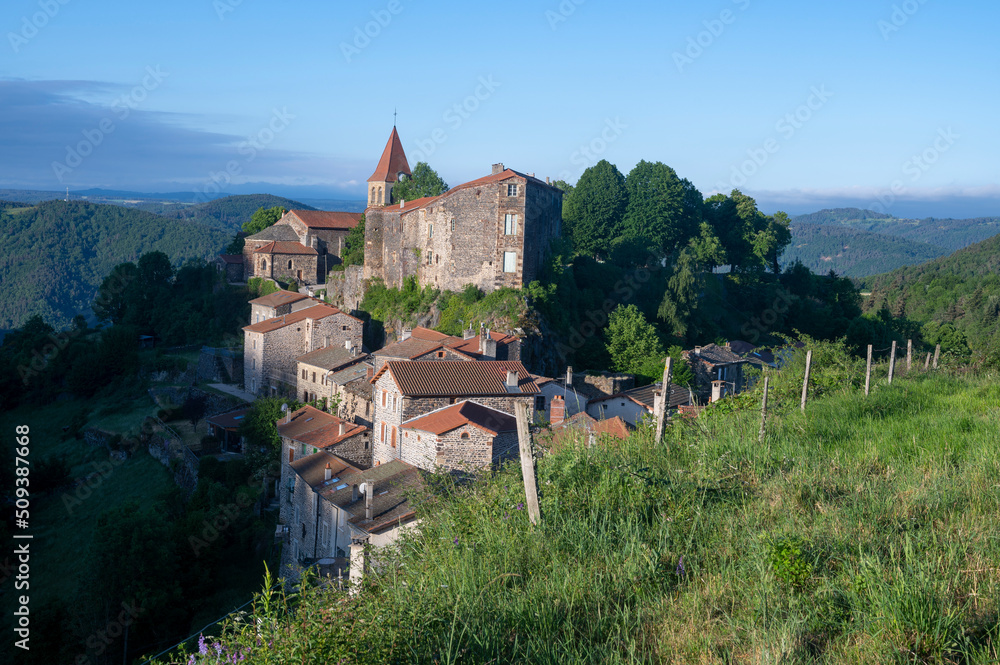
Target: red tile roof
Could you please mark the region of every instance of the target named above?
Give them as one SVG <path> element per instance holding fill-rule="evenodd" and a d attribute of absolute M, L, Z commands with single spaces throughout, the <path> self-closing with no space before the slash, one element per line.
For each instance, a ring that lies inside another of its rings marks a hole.
<path fill-rule="evenodd" d="M 411 174 L 404 151 L 395 126 L 394 126 L 388 141 L 374 173 L 368 178 L 368 182 L 396 182 L 398 173 Z"/>
<path fill-rule="evenodd" d="M 298 242 L 286 241 L 272 241 L 254 250 L 254 253 L 269 254 L 309 255 L 318 255 L 317 250 L 311 247 L 307 247 Z"/>
<path fill-rule="evenodd" d="M 478 356 L 480 352 L 481 335 L 477 335 L 467 340 L 457 340 L 449 344 L 450 348 L 474 356 Z M 515 341 L 520 338 L 515 336 L 500 332 L 490 331 L 488 336 L 500 346 L 506 345 Z"/>
<path fill-rule="evenodd" d="M 325 477 L 326 467 L 329 466 L 331 470 L 331 481 L 335 478 L 340 481 L 340 477 L 358 472 L 358 469 L 335 455 L 324 452 L 319 452 L 301 458 L 290 463 L 290 467 L 311 487 L 318 488 L 327 483 Z"/>
<path fill-rule="evenodd" d="M 309 297 L 305 295 L 285 290 L 280 290 L 273 293 L 251 300 L 250 303 L 267 307 L 277 307 L 286 304 L 298 302 Z"/>
<path fill-rule="evenodd" d="M 350 230 L 357 226 L 363 216 L 363 213 L 328 211 L 291 210 L 287 214 L 296 216 L 306 227 L 321 229 L 337 229 Z"/>
<path fill-rule="evenodd" d="M 532 394 L 540 392 L 527 369 L 518 361 L 391 361 L 386 363 L 372 379 L 372 384 L 388 371 L 404 396 L 498 396 Z M 508 391 L 505 384 L 508 371 L 518 372 L 518 388 L 514 391 Z"/>
<path fill-rule="evenodd" d="M 244 331 L 262 333 L 270 332 L 308 319 L 317 320 L 336 315 L 350 316 L 337 308 L 327 305 L 318 305 L 295 312 L 263 321 L 243 328 Z"/>
<path fill-rule="evenodd" d="M 535 184 L 557 189 L 559 189 L 534 177 L 517 172 L 511 169 L 507 169 L 499 173 L 486 176 L 455 186 L 443 194 L 435 197 L 427 197 L 405 202 L 401 205 L 389 205 L 384 208 L 385 212 L 392 213 L 406 213 L 416 209 L 428 207 L 435 202 L 448 196 L 454 192 L 466 189 L 483 186 L 504 181 L 510 179 L 515 179 L 522 183 L 530 181 Z"/>
<path fill-rule="evenodd" d="M 353 424 L 308 405 L 292 413 L 290 422 L 286 423 L 284 419 L 278 421 L 277 426 L 279 435 L 313 447 L 322 449 L 331 447 L 350 437 L 363 433 L 367 430 L 364 426 Z M 344 434 L 339 434 L 340 424 L 344 425 Z"/>
<path fill-rule="evenodd" d="M 435 341 L 450 340 L 458 340 L 459 338 L 431 329 L 419 326 L 412 329 L 411 334 L 412 338 Z"/>
<path fill-rule="evenodd" d="M 508 414 L 485 406 L 472 401 L 463 401 L 456 404 L 436 410 L 422 416 L 403 423 L 402 428 L 419 430 L 437 435 L 441 435 L 465 425 L 472 425 L 495 436 L 502 432 L 516 431 L 516 418 Z"/>

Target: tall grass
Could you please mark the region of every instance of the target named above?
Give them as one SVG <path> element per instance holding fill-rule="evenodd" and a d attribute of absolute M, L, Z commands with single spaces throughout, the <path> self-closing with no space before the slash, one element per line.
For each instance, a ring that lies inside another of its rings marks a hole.
<path fill-rule="evenodd" d="M 290 597 L 276 591 L 259 599 L 253 620 L 235 624 L 220 650 L 244 648 L 250 663 L 648 663 L 989 663 L 997 660 L 1000 546 L 1000 392 L 996 375 L 957 378 L 936 372 L 880 386 L 867 400 L 853 387 L 830 388 L 802 414 L 793 399 L 779 400 L 763 444 L 757 441 L 759 416 L 753 392 L 726 412 L 670 428 L 665 444 L 654 444 L 650 431 L 640 430 L 625 442 L 605 441 L 595 448 L 569 447 L 542 458 L 538 464 L 542 525 L 532 528 L 525 513 L 519 469 L 514 465 L 461 487 L 443 481 L 421 502 L 422 531 L 379 560 L 362 593 L 350 598 L 309 584 Z"/>

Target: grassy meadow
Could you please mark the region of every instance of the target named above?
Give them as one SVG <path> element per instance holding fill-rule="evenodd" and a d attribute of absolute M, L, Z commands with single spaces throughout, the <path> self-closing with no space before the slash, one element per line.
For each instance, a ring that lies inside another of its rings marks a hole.
<path fill-rule="evenodd" d="M 734 402 L 735 408 L 670 427 L 664 444 L 654 446 L 649 430 L 640 430 L 626 441 L 558 450 L 537 462 L 543 524 L 532 528 L 525 513 L 519 467 L 515 464 L 466 486 L 442 485 L 422 503 L 422 531 L 380 561 L 362 593 L 350 598 L 312 585 L 287 596 L 275 591 L 258 599 L 253 616 L 232 625 L 219 650 L 193 660 L 206 663 L 240 652 L 251 663 L 997 663 L 1000 572 L 1000 376 L 952 376 L 939 371 L 879 385 L 868 399 L 849 381 L 809 404 L 804 415 L 791 395 L 777 386 L 764 442 L 758 443 L 759 390 Z"/>

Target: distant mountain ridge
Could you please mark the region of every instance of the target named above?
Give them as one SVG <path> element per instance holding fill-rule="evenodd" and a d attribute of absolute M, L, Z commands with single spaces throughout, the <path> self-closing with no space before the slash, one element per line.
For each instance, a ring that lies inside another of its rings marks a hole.
<path fill-rule="evenodd" d="M 862 277 L 885 272 L 901 266 L 919 264 L 1000 234 L 1000 216 L 959 220 L 928 218 L 920 220 L 900 218 L 874 211 L 856 208 L 835 208 L 791 218 L 792 242 L 781 258 L 785 265 L 797 259 L 816 272 L 827 272 L 831 269 L 842 275 Z"/>

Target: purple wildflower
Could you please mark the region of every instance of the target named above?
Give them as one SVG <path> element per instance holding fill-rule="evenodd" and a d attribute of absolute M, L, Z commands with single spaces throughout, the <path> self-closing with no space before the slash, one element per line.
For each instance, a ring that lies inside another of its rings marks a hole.
<path fill-rule="evenodd" d="M 519 502 L 515 508 L 517 509 L 515 510 L 521 510 L 524 508 L 524 504 L 523 502 Z"/>
<path fill-rule="evenodd" d="M 683 561 L 683 556 L 681 556 L 678 563 L 675 571 L 678 576 L 681 577 L 685 575 L 685 569 Z"/>
<path fill-rule="evenodd" d="M 457 537 L 455 537 L 453 541 L 453 544 L 457 546 L 459 543 L 459 538 Z"/>
<path fill-rule="evenodd" d="M 204 636 L 200 635 L 198 641 L 199 653 L 203 655 L 208 653 L 208 649 L 206 645 Z"/>
<path fill-rule="evenodd" d="M 189 656 L 188 665 L 195 665 L 195 657 L 194 655 L 191 655 Z"/>

